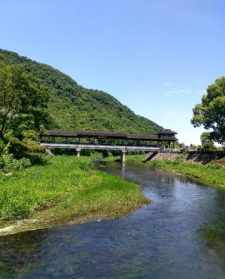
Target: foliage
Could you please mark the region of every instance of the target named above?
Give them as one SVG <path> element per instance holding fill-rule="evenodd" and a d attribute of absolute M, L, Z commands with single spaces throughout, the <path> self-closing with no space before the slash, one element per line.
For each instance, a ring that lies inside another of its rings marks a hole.
<path fill-rule="evenodd" d="M 214 145 L 214 143 L 211 136 L 211 133 L 205 132 L 204 131 L 201 135 L 201 146 L 204 151 L 212 151 L 216 149 Z"/>
<path fill-rule="evenodd" d="M 30 161 L 28 158 L 21 159 L 26 155 L 27 152 L 37 152 L 42 150 L 37 143 L 38 133 L 48 122 L 47 104 L 48 98 L 47 89 L 38 83 L 30 74 L 26 73 L 20 65 L 7 65 L 2 62 L 0 69 L 0 141 L 1 139 L 0 150 L 1 162 L 0 166 L 4 171 L 8 171 L 16 169 L 20 169 L 24 166 L 28 166 Z M 7 148 L 7 154 L 4 153 Z"/>
<path fill-rule="evenodd" d="M 2 61 L 8 65 L 20 65 L 26 73 L 32 76 L 36 80 L 35 85 L 37 87 L 45 87 L 48 89 L 50 98 L 48 104 L 48 109 L 50 116 L 49 127 L 54 128 L 69 129 L 104 130 L 121 131 L 133 133 L 149 133 L 158 131 L 161 127 L 149 120 L 133 113 L 130 109 L 123 105 L 117 100 L 108 94 L 102 91 L 87 89 L 79 85 L 71 78 L 57 70 L 47 65 L 38 63 L 29 59 L 20 56 L 12 52 L 0 50 L 0 61 Z"/>
<path fill-rule="evenodd" d="M 21 66 L 17 65 L 6 65 L 2 64 L 0 71 L 0 137 L 5 138 L 6 135 L 9 134 L 18 138 L 21 139 L 23 134 L 26 130 L 34 130 L 38 131 L 47 121 L 47 115 L 46 110 L 48 97 L 47 96 L 47 90 L 36 82 L 32 76 L 25 73 Z"/>
<path fill-rule="evenodd" d="M 18 172 L 16 176 L 5 177 L 5 176 L 0 177 L 0 219 L 5 220 L 17 219 L 31 216 L 36 212 L 42 213 L 39 210 L 46 209 L 50 210 L 48 217 L 44 216 L 44 223 L 49 218 L 54 218 L 54 223 L 57 218 L 65 219 L 66 218 L 88 216 L 96 215 L 101 216 L 118 216 L 126 213 L 148 202 L 137 185 L 119 178 L 94 170 L 90 160 L 81 158 L 77 159 L 73 156 L 58 156 L 51 159 L 45 167 L 41 166 L 34 166 L 21 172 Z"/>
<path fill-rule="evenodd" d="M 206 130 L 212 129 L 211 135 L 211 139 L 221 144 L 225 143 L 225 77 L 216 80 L 213 84 L 209 86 L 207 90 L 207 94 L 203 96 L 201 104 L 196 105 L 193 110 L 193 114 L 192 123 L 195 127 L 203 126 Z"/>
<path fill-rule="evenodd" d="M 9 143 L 3 147 L 0 154 L 0 170 L 1 168 L 3 172 L 8 173 L 12 172 L 13 171 L 17 171 L 31 166 L 31 161 L 27 158 L 23 158 L 19 160 L 15 159 L 12 153 L 9 152 L 10 148 L 10 143 Z"/>
<path fill-rule="evenodd" d="M 30 166 L 36 164 L 42 165 L 46 163 L 46 158 L 47 158 L 39 144 L 35 141 L 31 141 L 27 133 L 27 137 L 22 142 L 16 138 L 11 138 L 7 141 L 0 140 L 0 170 L 4 173 L 12 174 L 16 171 L 21 170 Z"/>

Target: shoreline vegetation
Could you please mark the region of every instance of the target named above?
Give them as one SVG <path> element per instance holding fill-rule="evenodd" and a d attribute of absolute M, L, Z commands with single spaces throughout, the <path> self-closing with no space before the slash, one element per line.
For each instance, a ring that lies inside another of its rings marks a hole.
<path fill-rule="evenodd" d="M 0 196 L 0 235 L 14 234 L 20 232 L 44 228 L 66 223 L 82 223 L 89 220 L 93 220 L 105 218 L 114 218 L 125 215 L 150 202 L 144 195 L 138 185 L 115 176 L 99 171 L 95 169 L 91 158 L 77 158 L 73 156 L 55 156 L 44 165 L 33 166 L 10 176 L 0 176 L 0 185 L 1 189 Z"/>
<path fill-rule="evenodd" d="M 8 176 L 0 175 L 0 236 L 33 230 L 47 228 L 64 224 L 77 224 L 86 222 L 92 220 L 98 220 L 123 216 L 151 202 L 144 195 L 138 185 L 122 178 L 105 173 L 96 169 L 93 162 L 94 157 L 83 157 L 78 159 L 74 156 L 61 156 L 52 157 L 42 165 L 35 165 L 24 170 L 16 172 Z M 127 155 L 127 162 L 161 170 L 188 177 L 197 182 L 209 186 L 214 186 L 225 190 L 225 172 L 223 167 L 215 164 L 203 165 L 182 160 L 170 161 L 156 160 L 143 163 L 144 155 Z M 116 159 L 113 157 L 108 157 L 106 161 L 111 162 Z"/>
<path fill-rule="evenodd" d="M 225 190 L 225 169 L 223 166 L 213 163 L 214 162 L 204 165 L 197 163 L 190 162 L 183 160 L 178 160 L 171 161 L 173 160 L 155 160 L 145 163 L 145 165 L 154 168 L 159 169 L 176 174 L 177 175 L 182 175 L 202 184 L 219 188 Z M 142 155 L 137 155 L 135 156 L 128 156 L 128 162 L 139 163 L 143 162 L 144 156 Z"/>

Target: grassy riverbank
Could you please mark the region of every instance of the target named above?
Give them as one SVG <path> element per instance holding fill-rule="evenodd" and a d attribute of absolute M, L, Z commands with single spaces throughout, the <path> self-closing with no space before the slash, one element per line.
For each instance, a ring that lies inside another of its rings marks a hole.
<path fill-rule="evenodd" d="M 144 165 L 153 168 L 161 169 L 170 172 L 188 177 L 195 180 L 195 181 L 206 185 L 218 187 L 225 190 L 225 170 L 224 166 L 212 163 L 206 165 L 190 162 L 183 160 L 170 161 L 168 160 L 156 160 L 150 161 L 146 163 L 143 163 L 144 155 L 135 155 L 133 156 L 127 156 L 128 161 L 140 165 Z"/>
<path fill-rule="evenodd" d="M 150 161 L 146 163 L 142 163 L 144 156 L 142 155 L 137 155 L 135 156 L 128 156 L 128 161 L 138 164 L 142 164 L 154 168 L 156 168 L 175 173 L 176 174 L 183 175 L 193 179 L 198 182 L 207 185 L 212 186 L 216 186 L 225 189 L 225 168 L 222 166 L 213 163 L 205 165 L 184 161 L 179 160 L 175 161 L 157 160 Z"/>
<path fill-rule="evenodd" d="M 225 170 L 223 167 L 212 164 L 207 165 L 203 165 L 195 163 L 176 161 L 153 161 L 149 163 L 148 164 L 152 167 L 154 167 L 158 168 L 178 174 L 184 175 L 193 179 L 201 183 L 211 186 L 217 186 L 225 189 Z"/>
<path fill-rule="evenodd" d="M 135 184 L 99 171 L 95 170 L 90 159 L 82 158 L 78 159 L 72 156 L 59 156 L 51 159 L 46 165 L 31 167 L 12 176 L 0 176 L 0 228 L 10 224 L 14 224 L 16 220 L 27 218 L 31 218 L 33 221 L 27 224 L 34 223 L 36 227 L 42 227 L 43 224 L 58 223 L 73 219 L 74 221 L 81 222 L 85 219 L 107 217 L 115 217 L 126 214 L 148 202 L 141 191 L 139 187 Z"/>

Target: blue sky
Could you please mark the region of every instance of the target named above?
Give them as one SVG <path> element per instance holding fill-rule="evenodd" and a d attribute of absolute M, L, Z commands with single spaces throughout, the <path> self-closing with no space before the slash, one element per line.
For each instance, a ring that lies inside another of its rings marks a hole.
<path fill-rule="evenodd" d="M 190 121 L 193 106 L 199 102 L 208 85 L 217 78 L 225 74 L 225 0 L 92 0 L 8 0 L 1 2 L 0 33 L 0 48 L 11 50 L 45 63 L 50 64 L 70 75 L 81 84 L 90 88 L 105 90 L 117 98 L 137 113 L 147 117 L 168 128 L 176 130 L 179 134 L 179 139 L 186 143 L 198 143 L 201 129 L 195 129 L 191 126 Z"/>

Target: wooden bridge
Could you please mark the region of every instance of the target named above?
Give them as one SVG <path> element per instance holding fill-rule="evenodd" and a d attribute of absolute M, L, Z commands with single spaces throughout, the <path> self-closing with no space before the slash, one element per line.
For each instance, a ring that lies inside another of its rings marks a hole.
<path fill-rule="evenodd" d="M 40 140 L 41 146 L 45 148 L 49 152 L 55 149 L 66 149 L 75 150 L 79 158 L 82 150 L 92 150 L 115 151 L 119 151 L 121 155 L 121 160 L 124 164 L 126 153 L 135 152 L 144 152 L 152 154 L 157 154 L 161 149 L 166 147 L 171 148 L 177 140 L 175 136 L 177 133 L 170 130 L 162 130 L 156 134 L 144 135 L 137 135 L 131 134 L 110 132 L 94 131 L 78 131 L 74 132 L 70 131 L 55 130 L 51 130 L 46 132 L 41 135 Z"/>

